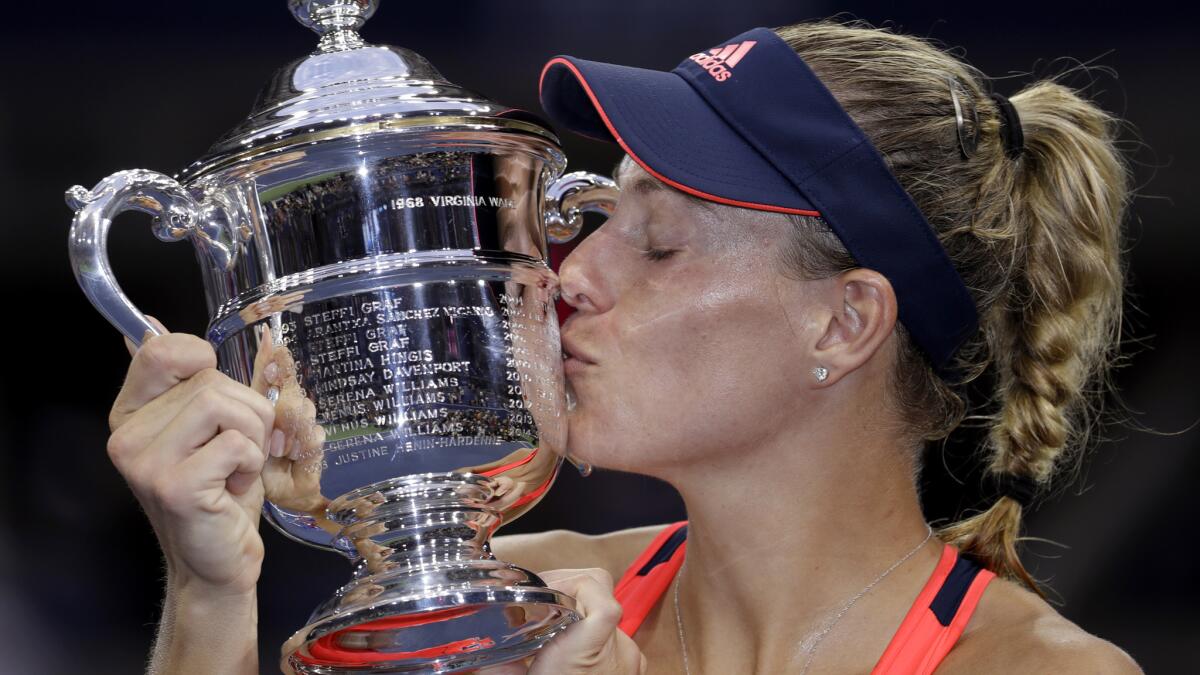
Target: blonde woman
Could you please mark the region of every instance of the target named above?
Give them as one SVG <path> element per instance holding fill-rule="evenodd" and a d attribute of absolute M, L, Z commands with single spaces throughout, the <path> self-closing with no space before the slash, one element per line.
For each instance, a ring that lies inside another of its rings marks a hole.
<path fill-rule="evenodd" d="M 1139 673 L 1125 652 L 1064 619 L 1046 601 L 1014 550 L 1023 508 L 1079 458 L 1090 400 L 1115 354 L 1122 302 L 1121 224 L 1128 175 L 1113 144 L 1115 120 L 1059 83 L 1038 82 L 1008 98 L 991 94 L 985 76 L 922 40 L 866 27 L 813 23 L 749 31 L 688 57 L 671 73 L 561 58 L 550 61 L 542 77 L 543 106 L 562 127 L 622 145 L 621 198 L 614 215 L 571 254 L 560 269 L 562 297 L 576 310 L 564 326 L 565 369 L 577 403 L 570 417 L 569 450 L 594 465 L 656 476 L 676 486 L 688 506 L 688 522 L 590 537 L 563 531 L 496 538 L 494 551 L 578 598 L 584 619 L 553 640 L 531 663 L 501 665 L 490 672 L 577 673 Z M 114 414 L 114 456 L 153 520 L 172 570 L 154 663 L 167 672 L 254 672 L 254 592 L 263 549 L 254 525 L 262 493 L 254 447 L 196 453 L 188 474 L 144 458 L 204 444 L 208 420 L 222 415 L 260 449 L 270 444 L 271 410 L 255 391 L 211 375 L 212 351 L 195 337 L 167 335 L 153 339 L 136 355 Z M 967 412 L 962 387 L 991 367 L 997 387 L 983 410 L 993 422 L 985 452 L 996 499 L 988 510 L 935 531 L 923 516 L 917 489 L 922 447 L 953 432 Z M 166 412 L 197 421 L 173 434 L 153 426 Z M 214 391 L 209 412 L 187 408 L 196 388 Z"/>

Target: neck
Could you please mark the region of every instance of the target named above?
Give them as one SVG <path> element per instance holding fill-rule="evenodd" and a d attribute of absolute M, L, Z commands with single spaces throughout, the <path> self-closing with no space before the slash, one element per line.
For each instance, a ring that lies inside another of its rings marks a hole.
<path fill-rule="evenodd" d="M 929 534 L 904 452 L 840 430 L 821 439 L 809 426 L 806 437 L 822 443 L 725 454 L 739 459 L 738 467 L 694 466 L 672 480 L 687 503 L 689 523 L 686 564 L 679 580 L 679 598 L 692 664 L 706 664 L 692 673 L 727 672 L 719 664 L 753 664 L 759 672 L 797 672 L 809 655 L 812 640 L 850 599 L 918 545 Z M 856 603 L 836 627 L 863 626 L 864 618 L 850 616 L 868 604 L 877 608 L 894 629 L 937 562 L 944 545 L 933 537 Z M 876 597 L 890 594 L 902 604 L 882 602 Z"/>

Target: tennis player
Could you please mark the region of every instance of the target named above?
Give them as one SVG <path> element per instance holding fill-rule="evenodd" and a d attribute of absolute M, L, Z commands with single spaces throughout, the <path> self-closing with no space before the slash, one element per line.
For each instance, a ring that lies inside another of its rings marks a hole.
<path fill-rule="evenodd" d="M 1016 546 L 1024 510 L 1077 467 L 1118 347 L 1124 281 L 1121 226 L 1129 175 L 1114 143 L 1118 121 L 1062 84 L 1041 80 L 1005 99 L 974 67 L 924 40 L 863 26 L 820 22 L 748 31 L 701 49 L 667 73 L 561 57 L 548 62 L 540 80 L 543 108 L 563 128 L 621 146 L 620 201 L 612 217 L 575 249 L 560 268 L 562 297 L 575 310 L 563 327 L 565 371 L 577 403 L 569 419 L 569 451 L 594 465 L 656 476 L 677 487 L 687 505 L 688 521 L 592 537 L 564 531 L 496 538 L 497 557 L 543 572 L 548 583 L 577 597 L 584 616 L 529 662 L 489 670 L 549 674 L 701 673 L 1140 673 L 1127 653 L 1060 616 L 1022 564 Z M 217 374 L 212 349 L 197 337 L 167 333 L 139 349 L 113 411 L 110 453 L 150 516 L 169 562 L 167 601 L 152 664 L 155 672 L 257 672 L 254 592 L 264 551 L 256 527 L 263 492 L 257 478 L 275 421 L 262 393 Z M 934 529 L 922 513 L 918 487 L 925 448 L 954 432 L 968 415 L 989 426 L 980 454 L 994 502 L 984 511 Z M 220 432 L 219 418 L 248 442 Z M 965 399 L 970 382 L 986 399 Z"/>

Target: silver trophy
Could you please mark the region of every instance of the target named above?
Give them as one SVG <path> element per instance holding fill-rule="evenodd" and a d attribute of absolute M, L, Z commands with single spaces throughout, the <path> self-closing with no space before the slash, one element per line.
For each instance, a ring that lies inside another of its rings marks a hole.
<path fill-rule="evenodd" d="M 195 245 L 211 320 L 206 333 L 226 374 L 249 385 L 267 360 L 287 366 L 287 382 L 270 395 L 300 397 L 321 434 L 315 448 L 267 464 L 265 518 L 293 540 L 341 553 L 353 561 L 353 575 L 283 647 L 282 669 L 295 673 L 454 672 L 526 657 L 577 618 L 572 599 L 547 587 L 534 573 L 494 559 L 487 543 L 497 528 L 533 507 L 551 485 L 564 457 L 566 405 L 556 313 L 557 278 L 547 265 L 547 241 L 567 241 L 579 231 L 584 211 L 610 212 L 617 190 L 611 179 L 580 173 L 562 175 L 566 162 L 556 137 L 537 117 L 498 105 L 446 81 L 424 58 L 406 49 L 365 44 L 356 32 L 375 10 L 375 0 L 290 0 L 292 13 L 321 36 L 317 51 L 281 69 L 263 91 L 250 117 L 174 178 L 147 170 L 118 171 L 91 189 L 70 188 L 67 201 L 76 211 L 68 245 L 79 285 L 100 312 L 136 344 L 152 326 L 122 292 L 112 274 L 104 246 L 113 217 L 129 209 L 153 214 L 155 234 L 164 241 L 189 240 Z"/>

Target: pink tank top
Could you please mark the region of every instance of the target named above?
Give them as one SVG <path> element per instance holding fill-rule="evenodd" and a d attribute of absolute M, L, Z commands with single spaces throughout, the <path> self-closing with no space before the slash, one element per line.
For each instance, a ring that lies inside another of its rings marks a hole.
<path fill-rule="evenodd" d="M 871 675 L 925 675 L 933 672 L 962 634 L 987 585 L 997 575 L 958 554 L 957 549 L 946 544 L 936 567 L 873 669 Z M 624 609 L 619 628 L 631 637 L 669 587 L 683 562 L 686 550 L 687 522 L 683 521 L 667 526 L 627 570 L 616 586 L 614 594 Z"/>

